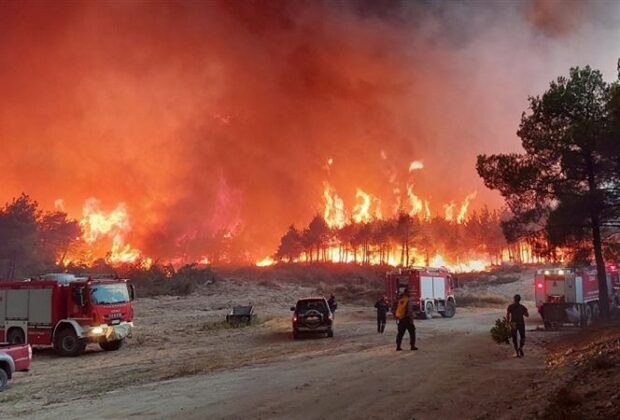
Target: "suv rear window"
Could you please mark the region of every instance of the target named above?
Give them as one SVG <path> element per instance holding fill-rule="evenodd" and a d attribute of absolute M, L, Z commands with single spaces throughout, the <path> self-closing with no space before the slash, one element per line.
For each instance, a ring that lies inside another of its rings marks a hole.
<path fill-rule="evenodd" d="M 329 311 L 325 301 L 317 299 L 318 300 L 302 300 L 297 302 L 297 312 L 305 312 L 309 310 L 316 310 L 321 312 L 325 314 Z"/>

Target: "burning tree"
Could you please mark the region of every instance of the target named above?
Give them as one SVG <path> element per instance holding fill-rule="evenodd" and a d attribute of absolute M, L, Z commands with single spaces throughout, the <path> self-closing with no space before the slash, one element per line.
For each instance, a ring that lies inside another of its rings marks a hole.
<path fill-rule="evenodd" d="M 618 85 L 605 83 L 600 72 L 586 67 L 571 69 L 569 78 L 559 77 L 542 96 L 530 98 L 529 112 L 523 114 L 518 134 L 525 150 L 524 154 L 479 155 L 476 169 L 488 188 L 499 190 L 512 213 L 512 218 L 503 223 L 503 229 L 508 239 L 513 241 L 525 237 L 543 237 L 549 247 L 570 246 L 577 251 L 587 239 L 594 250 L 585 254 L 589 257 L 593 253 L 597 268 L 602 316 L 608 316 L 609 310 L 602 237 L 602 231 L 606 228 L 616 225 L 620 203 L 618 187 L 620 181 L 618 137 L 613 135 L 612 126 L 611 99 L 618 94 Z"/>

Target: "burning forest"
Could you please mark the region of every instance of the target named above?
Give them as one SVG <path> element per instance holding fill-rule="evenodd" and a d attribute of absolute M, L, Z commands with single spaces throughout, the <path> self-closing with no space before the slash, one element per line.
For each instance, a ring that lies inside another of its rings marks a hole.
<path fill-rule="evenodd" d="M 433 418 L 620 418 L 620 61 L 620 2 L 601 0 L 155 0 L 3 0 L 0 7 L 0 418 L 191 418 L 358 419 L 389 413 L 390 419 Z"/>
<path fill-rule="evenodd" d="M 78 2 L 68 10 L 46 4 L 3 3 L 0 7 L 0 23 L 6 35 L 0 42 L 0 67 L 0 142 L 4 159 L 0 180 L 0 201 L 8 206 L 24 192 L 37 201 L 42 217 L 63 213 L 76 234 L 50 258 L 59 268 L 102 260 L 115 265 L 165 263 L 268 265 L 278 261 L 325 261 L 366 264 L 441 264 L 467 270 L 507 261 L 533 261 L 542 257 L 540 246 L 526 241 L 505 243 L 498 227 L 506 212 L 499 194 L 486 188 L 474 169 L 477 155 L 487 151 L 518 152 L 514 130 L 526 96 L 573 64 L 576 50 L 587 62 L 603 68 L 610 67 L 591 47 L 593 39 L 604 46 L 605 30 L 576 35 L 587 21 L 612 19 L 597 8 L 555 8 L 543 2 L 487 7 L 477 3 L 467 7 L 439 2 L 242 2 L 212 1 L 188 8 L 180 4 L 98 3 Z M 8 246 L 0 258 L 8 268 L 18 263 L 20 250 Z M 518 36 L 504 37 L 506 27 L 518 28 Z M 522 51 L 532 55 L 532 60 L 513 60 Z M 2 238 L 14 239 L 8 227 Z"/>

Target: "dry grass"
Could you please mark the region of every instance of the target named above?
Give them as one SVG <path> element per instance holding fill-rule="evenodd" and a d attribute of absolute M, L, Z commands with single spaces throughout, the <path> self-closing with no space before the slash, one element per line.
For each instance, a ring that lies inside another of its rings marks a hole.
<path fill-rule="evenodd" d="M 457 305 L 463 307 L 488 307 L 503 306 L 507 305 L 511 301 L 505 297 L 500 295 L 484 294 L 465 294 L 461 295 L 457 294 L 456 299 Z"/>

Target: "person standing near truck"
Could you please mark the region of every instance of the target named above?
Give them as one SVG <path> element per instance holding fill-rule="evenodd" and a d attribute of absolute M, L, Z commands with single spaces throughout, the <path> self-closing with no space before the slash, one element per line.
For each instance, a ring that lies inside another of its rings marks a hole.
<path fill-rule="evenodd" d="M 336 302 L 335 296 L 332 293 L 328 301 L 328 304 L 329 308 L 332 313 L 332 314 L 335 319 L 335 313 L 337 309 L 338 306 Z"/>
<path fill-rule="evenodd" d="M 416 335 L 414 321 L 413 322 L 414 314 L 414 308 L 410 301 L 408 289 L 405 289 L 400 295 L 395 313 L 398 324 L 398 330 L 396 339 L 397 351 L 402 351 L 401 345 L 405 332 L 409 332 L 410 340 L 411 350 L 419 350 L 416 346 Z"/>
<path fill-rule="evenodd" d="M 521 298 L 519 294 L 514 295 L 514 303 L 508 306 L 506 318 L 511 328 L 512 339 L 516 354 L 516 357 L 524 357 L 523 347 L 525 342 L 525 321 L 524 317 L 530 317 L 526 307 L 520 303 Z M 517 340 L 517 334 L 519 334 L 519 343 Z"/>
<path fill-rule="evenodd" d="M 389 305 L 387 301 L 387 297 L 383 296 L 375 302 L 375 307 L 377 311 L 377 332 L 383 334 L 384 332 L 387 319 L 387 313 L 389 310 Z"/>

